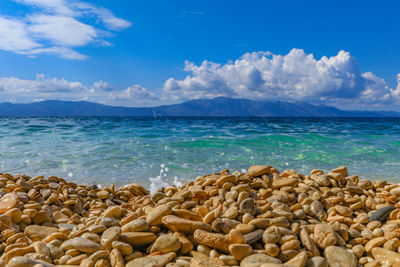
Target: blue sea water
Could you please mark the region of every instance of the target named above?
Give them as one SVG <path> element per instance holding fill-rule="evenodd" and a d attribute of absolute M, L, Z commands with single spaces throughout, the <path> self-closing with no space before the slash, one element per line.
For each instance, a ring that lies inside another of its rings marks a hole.
<path fill-rule="evenodd" d="M 400 181 L 400 119 L 349 119 L 327 118 L 171 118 L 150 119 L 99 117 L 50 117 L 24 118 L 2 117 L 0 121 L 0 171 L 14 174 L 23 173 L 33 176 L 40 175 L 48 176 L 53 175 L 64 177 L 79 183 L 108 185 L 112 183 L 120 185 L 136 182 L 148 187 L 152 184 L 174 183 L 178 184 L 193 179 L 197 176 L 215 172 L 228 168 L 232 171 L 246 169 L 251 165 L 258 164 L 272 165 L 280 170 L 294 169 L 302 173 L 307 173 L 316 168 L 326 171 L 341 165 L 348 165 L 349 172 L 364 178 Z"/>

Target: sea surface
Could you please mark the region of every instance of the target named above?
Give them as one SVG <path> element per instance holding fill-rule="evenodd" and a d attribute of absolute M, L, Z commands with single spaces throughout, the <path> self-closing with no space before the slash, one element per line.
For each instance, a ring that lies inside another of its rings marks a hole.
<path fill-rule="evenodd" d="M 351 173 L 363 178 L 384 179 L 400 183 L 400 119 L 354 119 L 322 118 L 168 118 L 152 119 L 103 117 L 48 117 L 26 118 L 0 117 L 0 171 L 14 174 L 23 173 L 32 176 L 42 175 L 47 176 L 54 175 L 66 178 L 78 183 L 108 185 L 112 183 L 119 185 L 137 182 L 147 187 L 155 187 L 172 183 L 179 184 L 193 179 L 197 176 L 216 172 L 227 168 L 233 171 L 246 169 L 253 164 L 272 165 L 280 170 L 293 169 L 305 174 L 314 169 L 321 169 L 326 171 L 341 165 L 346 165 Z"/>

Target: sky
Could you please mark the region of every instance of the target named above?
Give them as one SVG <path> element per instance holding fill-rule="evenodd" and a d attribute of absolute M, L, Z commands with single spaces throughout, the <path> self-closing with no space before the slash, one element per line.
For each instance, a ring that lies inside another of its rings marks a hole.
<path fill-rule="evenodd" d="M 395 0 L 381 1 L 291 1 L 287 0 L 267 1 L 205 0 L 201 1 L 173 0 L 166 1 L 96 0 L 0 0 L 0 102 L 26 103 L 54 99 L 78 101 L 83 100 L 119 106 L 153 106 L 163 104 L 179 103 L 187 100 L 223 96 L 271 101 L 303 101 L 315 104 L 325 104 L 347 109 L 392 110 L 400 111 L 400 40 L 398 14 L 400 2 Z"/>

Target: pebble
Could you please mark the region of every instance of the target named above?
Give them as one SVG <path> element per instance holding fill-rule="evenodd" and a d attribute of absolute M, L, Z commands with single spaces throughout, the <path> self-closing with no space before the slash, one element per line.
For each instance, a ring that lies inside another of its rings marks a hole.
<path fill-rule="evenodd" d="M 255 267 L 265 263 L 274 263 L 278 264 L 282 263 L 279 259 L 269 256 L 265 254 L 254 254 L 244 258 L 240 263 L 240 267 Z"/>
<path fill-rule="evenodd" d="M 106 250 L 110 250 L 113 242 L 118 240 L 121 234 L 121 227 L 117 226 L 113 226 L 104 231 L 101 237 L 101 241 L 100 242 L 101 246 L 105 248 Z"/>
<path fill-rule="evenodd" d="M 332 246 L 336 244 L 337 240 L 337 236 L 330 225 L 328 224 L 317 224 L 315 227 L 314 232 L 314 236 L 317 243 L 320 247 L 324 249 L 330 246 Z"/>
<path fill-rule="evenodd" d="M 174 252 L 170 252 L 162 255 L 158 255 L 152 256 L 142 257 L 134 259 L 126 264 L 125 267 L 142 267 L 153 266 L 155 267 L 160 266 L 164 266 L 169 262 L 177 256 Z"/>
<path fill-rule="evenodd" d="M 305 267 L 329 267 L 328 264 L 327 260 L 323 257 L 318 256 L 314 257 L 313 257 L 307 260 Z"/>
<path fill-rule="evenodd" d="M 170 186 L 160 189 L 152 195 L 138 184 L 130 184 L 118 189 L 113 185 L 100 189 L 96 186 L 75 184 L 56 177 L 30 177 L 0 173 L 0 250 L 2 254 L 0 266 L 24 266 L 47 267 L 71 265 L 85 267 L 163 266 L 172 267 L 198 266 L 297 267 L 389 267 L 400 266 L 400 237 L 399 233 L 400 213 L 383 195 L 396 202 L 400 201 L 399 185 L 380 181 L 358 180 L 358 176 L 348 176 L 347 169 L 342 166 L 325 174 L 320 170 L 314 170 L 308 175 L 302 175 L 293 170 L 279 171 L 270 166 L 251 166 L 248 173 L 222 171 L 218 173 L 198 177 L 180 187 Z"/>
<path fill-rule="evenodd" d="M 385 264 L 389 263 L 390 264 L 394 267 L 396 266 L 400 266 L 400 254 L 389 250 L 384 248 L 374 247 L 376 248 L 372 248 L 372 254 L 376 260 L 380 261 L 381 263 Z"/>
<path fill-rule="evenodd" d="M 328 246 L 324 251 L 324 256 L 325 256 L 330 267 L 357 267 L 357 259 L 355 255 L 347 250 L 341 247 L 335 246 Z"/>
<path fill-rule="evenodd" d="M 385 206 L 374 212 L 372 216 L 368 219 L 371 221 L 378 221 L 382 222 L 385 221 L 388 216 L 389 216 L 390 212 L 397 208 L 393 207 L 395 206 L 387 205 L 389 206 Z"/>
<path fill-rule="evenodd" d="M 154 243 L 152 249 L 154 251 L 159 251 L 164 254 L 165 253 L 171 252 L 175 252 L 179 250 L 181 246 L 181 241 L 180 243 L 179 238 L 171 235 L 162 235 L 158 237 Z"/>
<path fill-rule="evenodd" d="M 101 249 L 100 244 L 94 242 L 88 239 L 80 237 L 77 237 L 72 240 L 72 244 L 74 248 L 84 253 L 93 253 Z"/>
<path fill-rule="evenodd" d="M 17 206 L 18 202 L 18 196 L 14 193 L 8 193 L 1 197 L 0 202 L 0 213 L 4 213 L 13 208 Z"/>
<path fill-rule="evenodd" d="M 251 246 L 247 244 L 233 244 L 229 245 L 229 252 L 234 256 L 237 261 L 240 261 L 251 254 L 253 250 Z"/>

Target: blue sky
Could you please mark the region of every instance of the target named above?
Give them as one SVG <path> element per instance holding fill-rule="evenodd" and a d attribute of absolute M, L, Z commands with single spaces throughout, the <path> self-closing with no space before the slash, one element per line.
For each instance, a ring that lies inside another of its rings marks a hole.
<path fill-rule="evenodd" d="M 41 0 L 1 0 L 0 8 L 0 102 L 29 102 L 47 99 L 86 100 L 114 105 L 135 106 L 147 106 L 180 102 L 195 98 L 226 96 L 271 100 L 302 101 L 332 105 L 345 108 L 378 109 L 400 110 L 400 88 L 397 75 L 400 71 L 399 33 L 398 11 L 400 7 L 399 1 L 193 1 L 139 1 L 117 0 L 113 1 Z"/>

